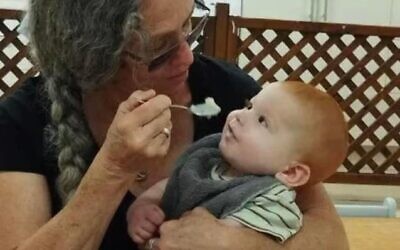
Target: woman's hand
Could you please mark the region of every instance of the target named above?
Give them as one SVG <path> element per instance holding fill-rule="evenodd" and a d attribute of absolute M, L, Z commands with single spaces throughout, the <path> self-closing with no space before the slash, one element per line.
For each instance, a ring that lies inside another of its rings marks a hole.
<path fill-rule="evenodd" d="M 172 126 L 170 109 L 171 101 L 166 95 L 156 95 L 155 90 L 142 91 L 138 90 L 131 94 L 129 98 L 120 104 L 113 121 L 109 127 L 105 141 L 101 149 L 101 151 L 109 163 L 109 169 L 117 172 L 128 173 L 136 173 L 146 169 L 140 169 L 139 163 L 147 159 L 166 155 L 170 144 L 169 134 L 165 133 L 165 130 L 171 131 Z"/>
<path fill-rule="evenodd" d="M 229 249 L 225 244 L 228 239 L 224 236 L 224 232 L 227 228 L 230 229 L 230 227 L 225 225 L 220 221 L 209 213 L 205 208 L 196 208 L 195 209 L 187 213 L 179 220 L 173 220 L 163 223 L 160 228 L 160 239 L 153 243 L 153 249 L 170 250 L 194 250 L 194 249 L 198 250 L 203 249 L 203 250 L 212 249 Z"/>
<path fill-rule="evenodd" d="M 332 249 L 349 250 L 348 244 L 343 226 L 329 198 L 321 184 L 318 184 L 309 189 L 298 193 L 298 198 L 297 202 L 304 213 L 304 226 L 298 233 L 283 244 L 277 242 L 269 236 L 248 228 L 242 227 L 235 227 L 224 225 L 222 221 L 215 218 L 204 209 L 197 208 L 190 212 L 180 219 L 169 221 L 161 225 L 160 232 L 160 239 L 150 239 L 146 245 L 148 250 L 199 250 L 218 249 L 222 250 L 261 249 L 275 250 L 292 249 Z M 335 237 L 331 236 L 335 233 Z"/>
<path fill-rule="evenodd" d="M 216 249 L 221 250 L 262 249 L 269 249 L 269 244 L 270 238 L 254 230 L 240 226 L 227 225 L 224 221 L 216 218 L 205 209 L 198 207 L 187 213 L 183 217 L 178 220 L 173 220 L 163 223 L 160 228 L 160 239 L 150 240 L 152 244 L 147 244 L 146 246 L 150 245 L 152 250 L 212 250 Z"/>

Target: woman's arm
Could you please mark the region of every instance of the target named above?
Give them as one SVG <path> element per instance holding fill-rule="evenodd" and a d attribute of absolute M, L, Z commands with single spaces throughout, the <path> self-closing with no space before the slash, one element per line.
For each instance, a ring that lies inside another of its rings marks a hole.
<path fill-rule="evenodd" d="M 93 164 L 97 166 L 89 169 L 74 197 L 54 218 L 50 219 L 50 214 L 51 205 L 45 178 L 41 175 L 22 173 L 0 173 L 0 208 L 2 212 L 0 218 L 0 241 L 3 249 L 82 249 L 90 237 L 97 240 L 92 240 L 93 245 L 85 249 L 94 249 L 98 246 L 107 226 L 129 185 L 128 178 L 117 177 L 110 172 L 104 171 L 108 168 L 97 165 L 106 163 L 97 159 Z"/>
<path fill-rule="evenodd" d="M 50 206 L 47 184 L 44 177 L 22 173 L 15 174 L 8 172 L 0 173 L 0 208 L 5 215 L 0 216 L 0 227 L 5 233 L 0 235 L 0 239 L 2 250 L 4 241 L 9 249 L 39 249 L 43 250 L 52 249 L 69 250 L 94 249 L 98 248 L 108 225 L 128 188 L 135 184 L 134 180 L 138 169 L 138 160 L 164 156 L 168 150 L 170 139 L 161 133 L 162 129 L 171 126 L 169 106 L 171 102 L 168 97 L 156 96 L 154 91 L 136 91 L 125 101 L 121 103 L 107 134 L 107 138 L 82 179 L 79 186 L 74 195 L 64 208 L 57 215 L 50 219 Z M 143 106 L 138 100 L 147 101 Z M 25 192 L 29 193 L 30 197 L 26 198 Z M 43 205 L 42 209 L 34 209 Z"/>
<path fill-rule="evenodd" d="M 128 185 L 112 176 L 100 171 L 89 170 L 88 174 L 83 180 L 81 186 L 72 200 L 57 216 L 50 220 L 51 212 L 50 196 L 47 187 L 47 183 L 44 177 L 36 174 L 4 172 L 0 174 L 0 212 L 0 240 L 2 249 L 81 249 L 91 235 L 103 235 L 104 229 L 127 189 Z"/>
<path fill-rule="evenodd" d="M 1 248 L 6 250 L 15 248 L 19 242 L 21 242 L 33 235 L 38 229 L 50 219 L 51 215 L 51 211 L 50 196 L 47 187 L 46 179 L 42 175 L 28 173 L 6 172 L 0 172 L 0 241 Z"/>
<path fill-rule="evenodd" d="M 161 240 L 157 243 L 160 249 L 186 249 L 190 250 L 207 249 L 266 249 L 270 250 L 279 249 L 330 249 L 334 250 L 349 249 L 344 229 L 342 224 L 329 198 L 322 185 L 320 184 L 298 193 L 298 204 L 304 212 L 304 225 L 300 232 L 283 244 L 278 243 L 267 236 L 247 228 L 240 228 L 227 226 L 203 209 L 198 208 L 179 220 L 167 222 L 163 224 L 160 231 L 161 235 Z"/>

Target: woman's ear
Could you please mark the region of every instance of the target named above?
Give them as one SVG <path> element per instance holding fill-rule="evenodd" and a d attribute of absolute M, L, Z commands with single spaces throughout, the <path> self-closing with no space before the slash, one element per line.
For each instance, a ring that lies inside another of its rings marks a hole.
<path fill-rule="evenodd" d="M 286 169 L 275 174 L 275 178 L 276 178 L 289 187 L 298 187 L 303 185 L 307 183 L 310 177 L 310 168 L 308 165 L 297 162 L 292 162 L 285 168 Z"/>

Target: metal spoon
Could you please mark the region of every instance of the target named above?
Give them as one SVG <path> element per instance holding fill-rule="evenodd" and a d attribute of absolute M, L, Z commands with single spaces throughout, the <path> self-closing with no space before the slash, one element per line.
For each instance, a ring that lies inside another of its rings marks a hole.
<path fill-rule="evenodd" d="M 195 105 L 193 104 L 189 107 L 181 105 L 175 104 L 173 104 L 169 107 L 174 108 L 186 110 L 197 116 L 210 118 L 219 114 L 221 110 L 221 108 L 217 105 L 212 97 L 207 97 L 204 103 L 197 104 Z M 138 101 L 141 103 L 145 103 L 144 101 L 140 100 Z"/>

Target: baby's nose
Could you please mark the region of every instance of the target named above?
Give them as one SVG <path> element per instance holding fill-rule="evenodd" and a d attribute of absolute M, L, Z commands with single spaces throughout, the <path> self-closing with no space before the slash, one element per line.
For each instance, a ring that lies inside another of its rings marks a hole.
<path fill-rule="evenodd" d="M 229 122 L 229 125 L 232 127 L 241 126 L 243 125 L 239 116 L 238 115 L 237 113 Z"/>

